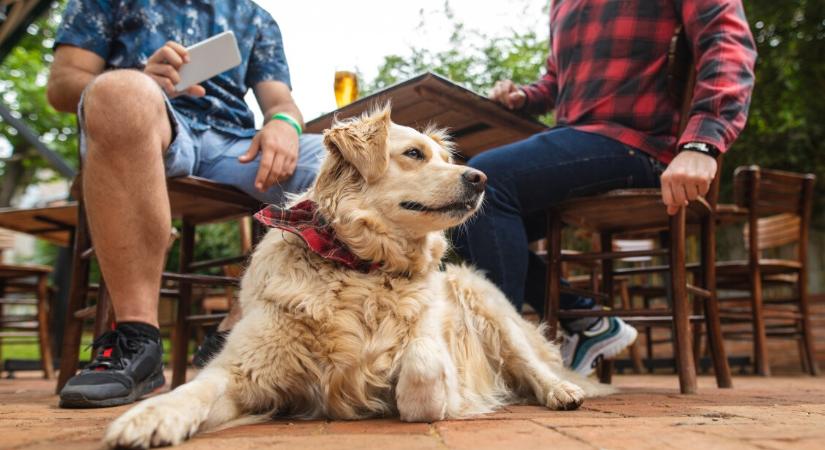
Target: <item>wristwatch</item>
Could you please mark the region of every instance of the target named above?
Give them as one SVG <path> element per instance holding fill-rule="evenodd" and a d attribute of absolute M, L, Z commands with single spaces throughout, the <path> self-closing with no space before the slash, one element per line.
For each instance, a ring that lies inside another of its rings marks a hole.
<path fill-rule="evenodd" d="M 679 151 L 691 151 L 700 153 L 716 158 L 720 155 L 720 151 L 714 146 L 706 143 L 700 142 L 689 142 L 682 145 L 679 149 Z"/>

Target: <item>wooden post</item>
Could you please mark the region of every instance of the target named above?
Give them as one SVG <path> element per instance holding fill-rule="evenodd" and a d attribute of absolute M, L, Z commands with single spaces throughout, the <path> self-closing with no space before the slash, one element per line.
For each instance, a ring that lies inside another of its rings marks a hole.
<path fill-rule="evenodd" d="M 40 274 L 38 277 L 37 290 L 37 298 L 38 336 L 41 355 L 41 360 L 45 379 L 52 379 L 54 376 L 54 368 L 52 356 L 50 335 L 49 334 L 49 303 L 50 295 L 48 287 L 48 278 L 47 274 Z"/>
<path fill-rule="evenodd" d="M 716 286 L 716 220 L 715 215 L 712 211 L 709 216 L 704 219 L 701 226 L 701 244 L 702 280 L 704 289 L 711 293 L 711 297 L 704 300 L 704 313 L 706 325 L 707 339 L 708 346 L 711 352 L 716 380 L 718 388 L 732 388 L 732 382 L 730 369 L 724 345 Z"/>
<path fill-rule="evenodd" d="M 602 273 L 602 291 L 607 297 L 608 307 L 614 307 L 613 302 L 614 294 L 613 271 L 613 259 L 607 258 L 601 261 Z M 598 375 L 600 382 L 608 384 L 612 382 L 613 360 L 602 359 L 598 368 Z M 599 251 L 606 254 L 613 252 L 613 234 L 605 231 L 600 234 L 600 247 Z"/>
<path fill-rule="evenodd" d="M 81 257 L 82 253 L 90 247 L 91 243 L 83 201 L 79 198 L 77 212 L 78 216 L 72 255 L 72 270 L 70 287 L 65 319 L 64 332 L 60 362 L 60 368 L 56 390 L 58 395 L 65 384 L 77 372 L 83 324 L 83 319 L 75 317 L 75 313 L 85 306 L 88 288 L 90 260 Z"/>
<path fill-rule="evenodd" d="M 176 322 L 175 326 L 172 353 L 172 390 L 186 381 L 186 376 L 189 336 L 189 328 L 187 318 L 191 314 L 192 286 L 190 281 L 182 279 L 179 282 L 179 294 Z M 180 247 L 179 272 L 187 274 L 194 255 L 195 226 L 184 218 L 182 228 Z"/>
<path fill-rule="evenodd" d="M 808 293 L 808 274 L 807 249 L 809 242 L 809 227 L 813 197 L 813 190 L 815 179 L 809 175 L 804 181 L 802 193 L 798 255 L 801 266 L 798 279 L 798 287 L 800 306 L 803 349 L 804 349 L 803 360 L 809 375 L 820 375 L 815 352 L 815 341 L 811 329 Z"/>
<path fill-rule="evenodd" d="M 756 374 L 769 377 L 771 372 L 767 357 L 766 332 L 764 319 L 761 269 L 759 263 L 760 258 L 758 224 L 758 217 L 757 204 L 759 193 L 760 175 L 758 171 L 751 171 L 749 175 L 748 183 L 749 187 L 749 217 L 748 221 L 749 233 L 749 279 L 751 290 L 751 304 L 753 323 L 754 347 L 754 370 Z"/>
<path fill-rule="evenodd" d="M 547 331 L 547 339 L 552 341 L 556 340 L 558 334 L 560 302 L 561 274 L 561 238 L 562 224 L 559 216 L 556 210 L 550 209 L 547 214 L 547 253 L 548 257 L 547 274 L 546 294 L 545 299 L 545 315 L 544 319 L 548 326 Z"/>
<path fill-rule="evenodd" d="M 683 394 L 694 394 L 697 390 L 696 372 L 691 343 L 691 333 L 689 317 L 690 311 L 688 300 L 686 284 L 685 253 L 685 233 L 686 209 L 682 207 L 679 212 L 670 217 L 670 277 L 672 297 L 671 301 L 673 313 L 673 324 L 675 341 L 674 350 L 680 385 L 680 389 Z"/>

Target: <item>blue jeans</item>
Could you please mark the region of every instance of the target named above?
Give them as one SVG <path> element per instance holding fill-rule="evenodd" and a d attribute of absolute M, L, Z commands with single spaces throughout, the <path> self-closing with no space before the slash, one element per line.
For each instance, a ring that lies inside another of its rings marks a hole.
<path fill-rule="evenodd" d="M 456 249 L 462 257 L 484 271 L 519 311 L 525 301 L 543 314 L 546 279 L 546 264 L 528 249 L 528 243 L 546 236 L 546 210 L 568 198 L 592 195 L 615 189 L 658 187 L 662 166 L 646 154 L 607 137 L 564 127 L 560 127 L 533 136 L 525 140 L 485 152 L 471 159 L 468 165 L 484 172 L 488 178 L 485 201 L 480 213 L 454 232 Z M 593 299 L 570 295 L 562 295 L 561 309 L 589 309 L 595 306 Z M 594 322 L 590 319 L 561 323 L 570 331 L 580 331 Z"/>

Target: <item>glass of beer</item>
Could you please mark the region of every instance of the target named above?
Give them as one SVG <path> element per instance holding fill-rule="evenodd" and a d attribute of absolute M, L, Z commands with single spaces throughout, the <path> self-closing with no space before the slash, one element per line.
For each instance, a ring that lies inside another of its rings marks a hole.
<path fill-rule="evenodd" d="M 358 97 L 358 86 L 357 77 L 354 71 L 344 70 L 335 70 L 334 89 L 337 107 L 340 108 L 349 104 L 356 100 Z"/>

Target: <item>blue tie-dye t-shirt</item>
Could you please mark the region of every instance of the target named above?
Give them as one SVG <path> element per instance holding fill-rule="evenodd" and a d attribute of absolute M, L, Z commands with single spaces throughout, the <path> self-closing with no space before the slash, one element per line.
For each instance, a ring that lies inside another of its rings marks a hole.
<path fill-rule="evenodd" d="M 207 95 L 199 98 L 185 95 L 170 100 L 175 109 L 187 118 L 190 126 L 198 131 L 210 128 L 240 137 L 254 136 L 254 117 L 244 100 L 245 93 L 261 81 L 275 80 L 291 85 L 279 27 L 268 12 L 249 0 L 69 0 L 54 46 L 71 45 L 91 51 L 101 56 L 106 62 L 107 69 L 131 68 L 142 69 L 150 56 L 169 40 L 189 46 L 224 31 L 232 30 L 236 37 L 242 58 L 242 64 L 202 83 Z"/>

